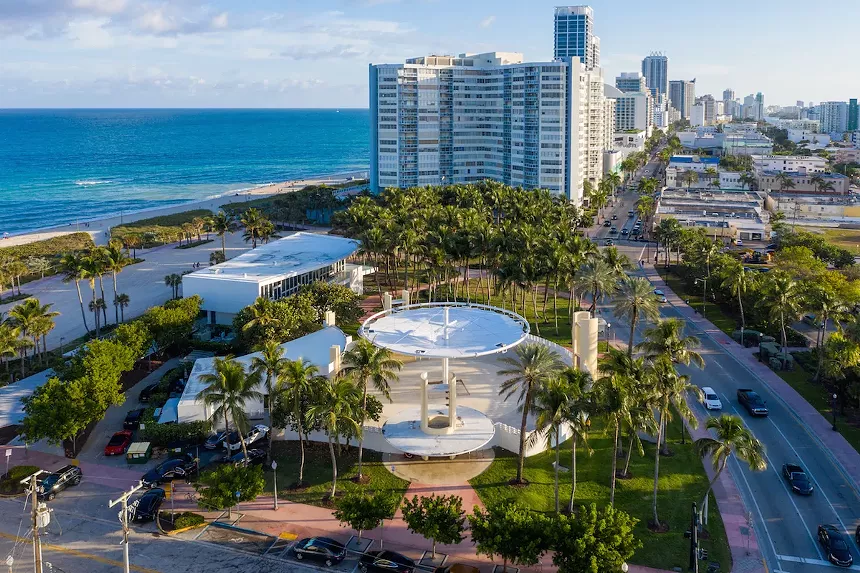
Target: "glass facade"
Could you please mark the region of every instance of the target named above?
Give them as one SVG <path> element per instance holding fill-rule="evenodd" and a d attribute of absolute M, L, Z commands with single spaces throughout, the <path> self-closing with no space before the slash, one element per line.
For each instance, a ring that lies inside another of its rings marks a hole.
<path fill-rule="evenodd" d="M 326 266 L 304 274 L 290 277 L 270 283 L 260 285 L 260 296 L 273 300 L 277 300 L 294 294 L 301 286 L 312 283 L 319 280 L 328 281 L 344 270 L 345 265 L 345 261 L 341 260 L 333 265 Z"/>

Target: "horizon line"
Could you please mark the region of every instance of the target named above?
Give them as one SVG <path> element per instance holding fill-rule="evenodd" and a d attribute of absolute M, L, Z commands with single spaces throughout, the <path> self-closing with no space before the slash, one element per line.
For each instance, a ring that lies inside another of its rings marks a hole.
<path fill-rule="evenodd" d="M 369 107 L 257 107 L 168 107 L 164 106 L 150 107 L 115 107 L 110 106 L 106 107 L 0 107 L 0 111 L 28 111 L 87 110 L 169 110 L 197 110 L 201 111 L 208 110 L 244 110 L 267 111 L 296 110 L 364 110 L 369 111 Z"/>

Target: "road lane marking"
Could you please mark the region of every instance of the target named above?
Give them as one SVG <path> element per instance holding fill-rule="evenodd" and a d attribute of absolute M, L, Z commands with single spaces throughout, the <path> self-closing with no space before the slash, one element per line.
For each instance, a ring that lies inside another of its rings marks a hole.
<path fill-rule="evenodd" d="M 785 484 L 779 472 L 774 466 L 772 462 L 765 451 L 764 455 L 771 469 L 777 474 L 777 478 L 786 494 L 802 524 L 816 552 L 820 554 L 821 550 L 819 544 L 813 536 L 795 502 L 790 491 Z M 738 417 L 744 425 L 748 429 L 752 432 L 752 428 L 747 423 L 740 415 L 740 413 L 724 392 L 723 395 L 729 407 Z M 740 472 L 749 489 L 749 484 L 743 471 L 740 461 L 735 458 L 736 464 L 740 469 Z M 757 502 L 755 501 L 755 497 L 750 489 L 750 496 L 758 508 Z M 763 515 L 759 515 L 763 520 Z"/>
<path fill-rule="evenodd" d="M 777 555 L 778 559 L 790 562 L 814 565 L 831 567 L 839 569 L 844 569 L 860 571 L 860 566 L 856 565 L 853 565 L 849 567 L 840 567 L 828 561 L 817 559 L 813 559 L 795 556 L 785 555 Z"/>
<path fill-rule="evenodd" d="M 118 567 L 125 567 L 123 562 L 84 552 L 78 550 L 47 543 L 41 544 L 43 550 L 54 551 L 77 557 L 94 561 L 103 564 Z M 25 538 L 3 532 L 0 532 L 0 537 L 14 541 L 17 543 L 31 543 L 32 539 Z M 161 573 L 160 571 L 131 564 L 129 569 L 142 573 Z"/>

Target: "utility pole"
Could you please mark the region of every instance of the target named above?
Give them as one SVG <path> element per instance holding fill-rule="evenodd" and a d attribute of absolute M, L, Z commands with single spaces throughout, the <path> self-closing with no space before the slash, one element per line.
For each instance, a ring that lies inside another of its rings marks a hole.
<path fill-rule="evenodd" d="M 128 537 L 129 531 L 129 517 L 128 498 L 144 486 L 140 481 L 136 486 L 132 487 L 129 491 L 125 492 L 117 499 L 109 502 L 109 509 L 120 503 L 122 504 L 122 508 L 118 515 L 123 528 L 124 566 L 124 573 L 130 573 L 129 548 L 129 541 Z"/>
<path fill-rule="evenodd" d="M 33 542 L 34 568 L 34 573 L 43 573 L 41 543 L 39 531 L 41 527 L 46 527 L 50 522 L 50 511 L 44 503 L 39 502 L 38 497 L 38 492 L 37 477 L 42 474 L 48 472 L 40 470 L 35 473 L 20 481 L 21 484 L 28 486 L 32 507 L 31 518 L 32 516 Z"/>

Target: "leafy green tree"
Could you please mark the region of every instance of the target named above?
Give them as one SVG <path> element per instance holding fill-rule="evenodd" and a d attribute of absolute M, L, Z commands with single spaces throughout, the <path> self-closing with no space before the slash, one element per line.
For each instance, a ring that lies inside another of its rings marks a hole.
<path fill-rule="evenodd" d="M 353 377 L 362 389 L 362 411 L 366 411 L 367 407 L 368 386 L 371 382 L 375 389 L 390 401 L 390 383 L 398 380 L 398 372 L 402 366 L 401 361 L 394 357 L 391 351 L 374 345 L 366 339 L 360 338 L 343 356 L 343 375 Z M 363 438 L 359 442 L 358 467 L 358 478 L 362 479 Z M 362 414 L 360 422 L 364 424 L 364 415 Z"/>
<path fill-rule="evenodd" d="M 641 542 L 635 538 L 633 533 L 637 520 L 626 513 L 610 506 L 599 509 L 594 503 L 575 516 L 560 515 L 552 523 L 552 535 L 553 563 L 560 573 L 615 573 L 622 570 L 623 564 L 634 555 L 635 550 L 642 546 Z"/>
<path fill-rule="evenodd" d="M 225 422 L 225 430 L 229 428 L 228 417 L 233 419 L 244 456 L 248 457 L 244 434 L 248 427 L 247 415 L 245 409 L 247 402 L 251 400 L 259 400 L 263 398 L 262 394 L 256 389 L 260 382 L 260 374 L 256 370 L 247 375 L 243 366 L 229 357 L 215 359 L 213 372 L 202 374 L 199 380 L 207 386 L 198 393 L 197 398 L 201 400 L 208 406 L 212 407 L 212 417 L 213 421 L 222 415 Z"/>
<path fill-rule="evenodd" d="M 145 324 L 141 321 L 134 321 L 129 323 L 119 325 L 114 332 L 114 340 L 123 347 L 128 348 L 135 360 L 141 358 L 145 355 L 152 343 L 152 337 Z"/>
<path fill-rule="evenodd" d="M 309 297 L 297 294 L 275 302 L 260 296 L 252 305 L 242 309 L 233 320 L 233 325 L 239 336 L 239 342 L 247 349 L 260 349 L 268 341 L 283 343 L 314 331 L 318 329 L 317 312 L 312 306 Z"/>
<path fill-rule="evenodd" d="M 63 381 L 56 377 L 52 377 L 44 384 L 35 390 L 32 395 L 22 398 L 24 413 L 21 432 L 27 443 L 34 443 L 43 439 L 54 445 L 60 445 L 65 440 L 72 440 L 72 447 L 76 452 L 76 439 L 93 419 L 92 414 L 87 411 L 87 386 L 84 380 Z"/>
<path fill-rule="evenodd" d="M 747 463 L 752 471 L 764 471 L 767 467 L 764 446 L 752 433 L 738 416 L 725 414 L 717 418 L 709 418 L 706 424 L 706 430 L 713 430 L 716 438 L 706 437 L 700 438 L 693 443 L 698 454 L 702 457 L 710 457 L 716 474 L 711 480 L 703 498 L 703 504 L 727 464 L 729 458 L 734 454 L 739 460 Z"/>
<path fill-rule="evenodd" d="M 202 300 L 199 296 L 195 295 L 190 297 L 169 301 L 162 306 L 149 308 L 141 319 L 151 334 L 159 351 L 163 351 L 173 346 L 178 345 L 190 337 L 195 320 L 199 313 Z"/>
<path fill-rule="evenodd" d="M 201 474 L 199 482 L 195 484 L 195 488 L 199 494 L 198 505 L 205 510 L 230 510 L 238 503 L 252 501 L 263 493 L 265 485 L 262 466 L 257 465 L 239 466 L 232 464 L 223 464 L 215 470 Z"/>
<path fill-rule="evenodd" d="M 629 322 L 630 326 L 628 349 L 628 355 L 633 356 L 635 328 L 641 319 L 653 322 L 659 320 L 659 303 L 650 282 L 646 278 L 625 276 L 620 283 L 618 290 L 614 298 L 614 313 L 617 318 Z"/>
<path fill-rule="evenodd" d="M 318 313 L 317 321 L 323 320 L 326 311 L 333 311 L 339 324 L 350 324 L 358 321 L 364 315 L 364 311 L 359 305 L 362 298 L 346 286 L 341 284 L 322 281 L 316 281 L 302 287 L 299 292 L 308 297 L 311 305 Z"/>
<path fill-rule="evenodd" d="M 383 524 L 384 520 L 392 518 L 400 501 L 398 497 L 389 492 L 383 491 L 376 491 L 371 494 L 364 492 L 350 492 L 341 499 L 337 501 L 334 516 L 343 525 L 350 527 L 358 532 L 358 538 L 360 542 L 363 532 L 375 529 Z"/>
<path fill-rule="evenodd" d="M 437 543 L 450 544 L 458 544 L 465 538 L 462 534 L 465 529 L 465 513 L 462 508 L 462 498 L 458 496 L 438 496 L 432 495 L 428 497 L 414 496 L 412 500 L 404 499 L 402 509 L 403 519 L 408 529 L 432 541 L 432 555 L 435 559 Z"/>
<path fill-rule="evenodd" d="M 557 375 L 563 367 L 560 357 L 556 352 L 543 345 L 534 343 L 519 344 L 515 349 L 515 357 L 504 357 L 500 359 L 508 368 L 498 371 L 497 375 L 508 378 L 502 383 L 499 393 L 506 400 L 517 393 L 517 402 L 522 412 L 519 446 L 519 457 L 517 469 L 516 483 L 523 483 L 523 474 L 527 425 L 529 412 L 533 404 L 534 395 L 538 388 Z"/>
<path fill-rule="evenodd" d="M 550 520 L 542 514 L 530 510 L 512 501 L 505 501 L 489 506 L 485 511 L 476 505 L 469 518 L 471 539 L 476 544 L 476 553 L 492 559 L 497 556 L 503 558 L 503 571 L 507 571 L 508 563 L 527 567 L 536 565 L 544 553 L 550 548 L 552 530 Z"/>

